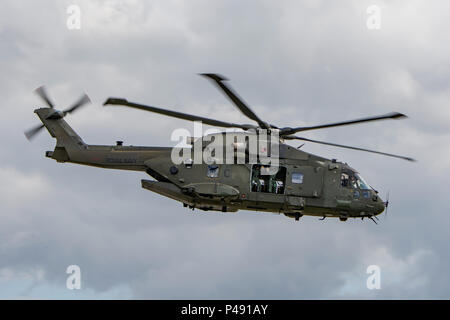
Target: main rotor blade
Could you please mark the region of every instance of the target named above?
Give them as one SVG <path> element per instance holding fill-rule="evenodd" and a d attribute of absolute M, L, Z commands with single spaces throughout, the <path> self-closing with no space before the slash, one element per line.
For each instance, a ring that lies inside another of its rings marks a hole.
<path fill-rule="evenodd" d="M 80 107 L 86 104 L 91 102 L 90 98 L 86 95 L 88 94 L 83 94 L 83 96 L 74 104 L 69 108 L 63 111 L 64 114 L 66 114 L 70 113 L 74 111 Z"/>
<path fill-rule="evenodd" d="M 41 97 L 47 104 L 50 108 L 54 108 L 54 105 L 49 98 L 45 88 L 46 87 L 42 86 L 36 89 L 35 88 L 35 93 Z"/>
<path fill-rule="evenodd" d="M 129 102 L 125 99 L 119 98 L 109 98 L 105 101 L 104 105 L 121 105 L 143 110 L 161 114 L 168 116 L 191 121 L 201 121 L 206 124 L 214 126 L 229 128 L 240 128 L 246 130 L 257 127 L 247 124 L 237 124 L 221 121 L 199 116 L 169 110 L 146 105 Z"/>
<path fill-rule="evenodd" d="M 376 121 L 380 120 L 391 119 L 395 119 L 406 118 L 406 115 L 396 112 L 392 112 L 387 114 L 378 116 L 369 117 L 353 120 L 340 122 L 321 125 L 304 127 L 300 127 L 292 128 L 289 127 L 280 129 L 280 136 L 293 134 L 298 132 L 312 130 L 332 127 L 343 126 L 366 122 Z"/>
<path fill-rule="evenodd" d="M 293 139 L 300 140 L 315 143 L 333 146 L 336 147 L 345 148 L 355 150 L 363 151 L 393 157 L 403 159 L 409 161 L 416 161 L 416 160 L 409 157 L 391 154 L 378 151 L 371 150 L 362 148 L 343 145 L 326 142 L 322 141 L 314 140 L 302 137 L 301 137 L 289 135 L 282 138 L 289 140 L 295 140 Z"/>
<path fill-rule="evenodd" d="M 45 127 L 43 126 L 45 125 L 41 124 L 29 130 L 24 133 L 27 139 L 30 140 L 42 129 Z"/>
<path fill-rule="evenodd" d="M 222 90 L 227 96 L 241 111 L 245 115 L 249 118 L 257 122 L 261 128 L 268 129 L 271 127 L 268 124 L 260 119 L 247 105 L 231 88 L 222 81 L 229 80 L 218 74 L 203 73 L 199 75 L 201 75 L 206 77 L 214 81 L 217 86 L 222 89 Z"/>

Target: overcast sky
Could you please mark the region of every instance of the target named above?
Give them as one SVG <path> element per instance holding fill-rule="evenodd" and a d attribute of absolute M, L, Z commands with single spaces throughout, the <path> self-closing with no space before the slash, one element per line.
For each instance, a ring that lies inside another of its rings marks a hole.
<path fill-rule="evenodd" d="M 367 298 L 450 298 L 449 205 L 450 147 L 450 49 L 448 31 L 449 1 L 204 1 L 3 1 L 0 13 L 0 88 L 2 116 L 0 126 L 0 298 L 288 298 Z M 241 211 L 237 213 L 191 212 L 179 203 L 141 188 L 140 179 L 149 178 L 146 174 L 93 168 L 59 163 L 44 157 L 45 151 L 53 149 L 55 141 L 44 131 L 30 144 L 22 132 L 39 122 L 33 110 L 44 105 L 32 91 L 44 83 L 59 108 L 65 108 L 86 91 L 93 103 L 66 119 L 88 144 L 110 144 L 123 139 L 125 144 L 159 146 L 175 145 L 169 140 L 172 130 L 183 127 L 193 131 L 192 123 L 130 109 L 101 106 L 109 95 L 238 123 L 250 122 L 210 83 L 196 74 L 203 72 L 222 73 L 263 120 L 282 126 L 312 125 L 398 111 L 410 116 L 406 119 L 309 132 L 306 137 L 407 155 L 419 160 L 415 163 L 349 150 L 306 144 L 303 150 L 350 163 L 384 197 L 390 191 L 390 210 L 377 226 L 372 221 L 304 218 L 299 222 L 276 214 Z M 82 290 L 66 290 L 66 267 L 73 264 L 81 267 Z M 367 290 L 367 266 L 378 265 L 381 269 L 381 290 Z M 371 31 L 366 26 L 368 5 L 377 5 L 381 10 L 381 29 Z M 75 3 L 81 10 L 81 30 L 67 29 L 67 7 Z"/>

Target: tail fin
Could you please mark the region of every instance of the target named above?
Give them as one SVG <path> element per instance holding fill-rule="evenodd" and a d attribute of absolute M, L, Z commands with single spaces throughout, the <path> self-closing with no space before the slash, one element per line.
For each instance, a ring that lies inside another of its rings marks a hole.
<path fill-rule="evenodd" d="M 51 108 L 41 108 L 34 111 L 38 116 L 52 137 L 57 138 L 57 143 L 54 152 L 47 151 L 46 156 L 62 162 L 70 160 L 70 156 L 72 152 L 78 152 L 82 149 L 84 149 L 86 145 L 79 135 L 72 129 L 59 113 L 61 112 Z"/>

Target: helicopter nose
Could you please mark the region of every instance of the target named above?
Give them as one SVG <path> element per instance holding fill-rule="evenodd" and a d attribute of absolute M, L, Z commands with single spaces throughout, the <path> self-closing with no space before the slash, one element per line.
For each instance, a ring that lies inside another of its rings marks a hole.
<path fill-rule="evenodd" d="M 377 202 L 376 202 L 374 207 L 375 215 L 381 214 L 386 208 L 386 206 L 385 201 L 384 203 L 380 197 Z"/>

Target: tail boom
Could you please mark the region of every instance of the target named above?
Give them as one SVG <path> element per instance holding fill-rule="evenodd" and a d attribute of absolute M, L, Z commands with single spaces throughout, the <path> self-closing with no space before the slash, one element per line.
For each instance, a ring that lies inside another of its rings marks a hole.
<path fill-rule="evenodd" d="M 85 143 L 82 139 L 69 125 L 65 120 L 57 116 L 57 111 L 51 108 L 43 108 L 34 110 L 52 137 L 56 138 L 57 142 L 54 151 L 47 151 L 46 156 L 60 162 L 67 162 L 98 167 L 104 168 L 128 170 L 139 171 L 144 171 L 148 168 L 145 164 L 145 161 L 157 157 L 170 155 L 171 148 L 165 147 L 147 147 L 133 146 L 111 145 L 90 145 Z"/>

